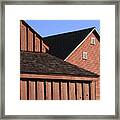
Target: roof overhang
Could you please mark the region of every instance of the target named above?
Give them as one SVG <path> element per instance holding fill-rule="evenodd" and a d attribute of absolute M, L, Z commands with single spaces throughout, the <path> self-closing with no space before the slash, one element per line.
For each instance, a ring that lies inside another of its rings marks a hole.
<path fill-rule="evenodd" d="M 99 79 L 99 76 L 97 77 L 85 76 L 81 77 L 77 76 L 63 75 L 51 75 L 53 74 L 49 75 L 38 74 L 34 74 L 22 73 L 24 74 L 20 74 L 20 78 L 22 79 L 26 78 L 25 79 L 27 78 L 32 79 L 32 78 L 37 79 L 47 79 L 51 80 L 49 79 L 54 80 L 73 80 L 73 81 L 75 80 L 84 81 L 82 80 L 87 81 L 95 81 Z"/>

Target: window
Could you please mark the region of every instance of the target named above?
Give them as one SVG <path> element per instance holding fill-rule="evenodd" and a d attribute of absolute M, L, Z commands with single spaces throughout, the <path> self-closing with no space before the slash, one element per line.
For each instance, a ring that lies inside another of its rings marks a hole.
<path fill-rule="evenodd" d="M 95 45 L 95 37 L 91 37 L 91 45 Z"/>
<path fill-rule="evenodd" d="M 86 60 L 87 58 L 87 52 L 83 52 L 82 58 Z"/>

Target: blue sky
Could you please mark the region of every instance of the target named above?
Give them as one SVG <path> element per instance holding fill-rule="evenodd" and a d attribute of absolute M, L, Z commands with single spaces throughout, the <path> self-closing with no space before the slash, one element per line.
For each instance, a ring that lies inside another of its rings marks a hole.
<path fill-rule="evenodd" d="M 92 27 L 96 27 L 97 30 L 100 34 L 100 21 L 98 20 L 25 20 L 31 27 L 43 37 L 49 36 L 62 33 L 74 31 L 80 30 L 86 28 Z"/>

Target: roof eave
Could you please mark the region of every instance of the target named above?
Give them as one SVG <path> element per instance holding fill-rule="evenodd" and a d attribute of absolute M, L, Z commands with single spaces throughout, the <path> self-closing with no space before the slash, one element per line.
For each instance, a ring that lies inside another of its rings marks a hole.
<path fill-rule="evenodd" d="M 62 75 L 48 74 L 35 74 L 21 73 L 20 76 L 21 79 L 26 79 L 27 78 L 32 79 L 37 78 L 35 79 L 40 79 L 53 80 L 71 80 L 76 81 L 74 80 L 85 81 L 91 81 L 96 80 L 94 81 L 98 80 L 98 77 L 94 77 L 84 76 L 76 76 L 66 75 Z"/>

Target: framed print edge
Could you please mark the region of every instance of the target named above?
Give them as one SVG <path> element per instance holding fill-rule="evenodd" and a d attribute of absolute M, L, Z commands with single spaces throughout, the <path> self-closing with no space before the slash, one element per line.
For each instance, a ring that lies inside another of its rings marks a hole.
<path fill-rule="evenodd" d="M 120 39 L 120 2 L 116 4 L 115 12 L 116 10 L 115 17 L 115 110 L 116 118 L 118 118 L 119 120 L 120 116 L 120 106 L 119 101 L 120 103 L 120 97 L 119 99 L 120 95 L 120 91 L 119 93 L 120 89 L 119 90 L 120 83 L 120 72 L 119 74 L 120 70 L 119 72 L 120 67 L 119 64 L 120 66 L 119 62 L 120 58 L 119 52 L 120 54 L 120 47 L 119 49 Z"/>
<path fill-rule="evenodd" d="M 0 77 L 0 89 L 1 87 L 0 92 L 0 109 L 1 107 L 0 111 L 1 109 L 0 113 L 0 117 L 3 118 L 4 118 L 5 114 L 4 115 L 5 111 L 5 23 L 4 22 L 5 18 L 4 3 L 2 2 L 0 3 L 1 7 L 0 5 L 1 12 L 0 13 L 1 17 L 0 22 L 1 22 L 0 27 L 1 31 L 0 29 L 1 32 L 0 33 L 1 42 L 0 40 L 0 59 L 1 57 L 0 62 L 0 70 L 1 68 L 0 72 L 1 70 Z"/>
<path fill-rule="evenodd" d="M 70 0 L 68 1 L 58 1 L 60 2 L 54 1 L 36 1 L 33 3 L 33 1 L 2 1 L 1 4 L 1 33 L 0 31 L 1 38 L 0 45 L 1 49 L 0 64 L 1 62 L 0 67 L 1 71 L 0 76 L 1 77 L 0 82 L 1 89 L 0 90 L 0 118 L 3 119 L 61 119 L 59 118 L 64 119 L 110 119 L 108 118 L 114 119 L 118 119 L 120 118 L 119 113 L 120 115 L 120 109 L 119 100 L 120 102 L 119 95 L 119 75 L 119 68 L 120 68 L 119 64 L 120 54 L 119 56 L 120 51 L 119 47 L 119 43 L 120 35 L 119 37 L 120 31 L 119 33 L 120 23 L 119 19 L 120 9 L 120 3 L 116 0 L 117 1 L 112 0 L 108 1 L 76 1 Z M 82 4 L 80 5 L 87 4 L 106 4 L 111 4 L 115 5 L 115 115 L 5 115 L 5 6 L 6 4 L 11 5 L 24 4 L 22 5 L 32 4 L 67 4 Z"/>

